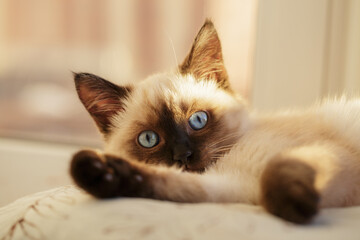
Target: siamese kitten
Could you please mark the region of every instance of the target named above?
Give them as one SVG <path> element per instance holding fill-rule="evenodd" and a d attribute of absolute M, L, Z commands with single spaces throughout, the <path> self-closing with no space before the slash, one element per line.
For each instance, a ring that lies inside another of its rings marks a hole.
<path fill-rule="evenodd" d="M 222 203 L 237 202 L 261 205 L 269 212 L 286 220 L 296 223 L 305 223 L 310 221 L 320 208 L 350 206 L 360 204 L 360 100 L 326 102 L 304 111 L 292 111 L 261 115 L 249 109 L 245 101 L 231 90 L 223 60 L 219 38 L 211 21 L 206 21 L 196 37 L 190 52 L 182 64 L 174 72 L 154 75 L 136 85 L 118 86 L 92 74 L 84 73 L 75 74 L 75 84 L 80 99 L 105 137 L 105 149 L 103 154 L 89 149 L 78 152 L 73 158 L 71 165 L 71 174 L 75 182 L 86 191 L 99 198 L 126 197 L 139 197 L 180 202 L 218 202 Z"/>

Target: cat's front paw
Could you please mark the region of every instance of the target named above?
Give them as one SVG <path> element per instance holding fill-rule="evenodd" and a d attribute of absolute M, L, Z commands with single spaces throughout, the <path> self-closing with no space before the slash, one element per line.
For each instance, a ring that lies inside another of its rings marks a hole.
<path fill-rule="evenodd" d="M 146 170 L 127 161 L 117 157 L 109 155 L 100 155 L 94 151 L 90 150 L 83 150 L 74 155 L 71 164 L 70 172 L 76 184 L 91 194 L 98 198 L 127 197 L 152 197 L 154 196 L 150 185 L 151 183 L 149 175 Z"/>
<path fill-rule="evenodd" d="M 100 198 L 104 198 L 115 197 L 117 193 L 120 181 L 119 177 L 115 174 L 112 168 L 104 161 L 102 159 L 100 155 L 94 151 L 90 150 L 82 150 L 75 154 L 71 162 L 70 173 L 76 184 L 91 194 L 95 196 Z"/>
<path fill-rule="evenodd" d="M 289 159 L 282 159 L 278 161 L 276 160 L 270 162 L 262 175 L 261 184 L 262 203 L 266 210 L 275 215 L 288 221 L 300 224 L 307 223 L 317 214 L 319 207 L 319 195 L 314 186 L 315 172 L 311 167 L 299 161 Z"/>

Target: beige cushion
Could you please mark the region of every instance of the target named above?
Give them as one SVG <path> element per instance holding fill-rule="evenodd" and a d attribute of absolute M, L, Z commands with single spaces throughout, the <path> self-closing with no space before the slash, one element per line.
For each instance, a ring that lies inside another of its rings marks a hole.
<path fill-rule="evenodd" d="M 284 239 L 325 239 L 329 240 L 334 239 L 360 239 L 360 207 L 323 210 L 310 226 L 299 226 L 284 222 L 266 213 L 259 207 L 240 204 L 183 204 L 142 199 L 119 199 L 99 201 L 82 192 L 73 186 L 66 186 L 38 193 L 20 199 L 0 209 L 0 240 L 46 239 L 53 240 L 63 239 L 72 240 L 85 239 L 89 240 L 110 239 L 167 239 L 264 239 L 268 240 L 273 239 L 279 240 Z"/>

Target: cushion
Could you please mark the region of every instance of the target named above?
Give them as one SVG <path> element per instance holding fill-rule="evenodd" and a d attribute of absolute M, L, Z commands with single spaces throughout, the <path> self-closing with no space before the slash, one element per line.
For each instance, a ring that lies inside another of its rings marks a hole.
<path fill-rule="evenodd" d="M 24 197 L 0 209 L 0 240 L 47 239 L 51 240 L 66 239 L 85 239 L 90 240 L 109 239 L 167 239 L 274 239 L 278 240 L 285 239 L 328 239 L 360 239 L 360 207 L 356 207 L 333 209 L 323 209 L 311 224 L 303 226 L 288 223 L 268 214 L 259 207 L 241 204 L 218 204 L 214 203 L 184 204 L 155 200 L 122 198 L 107 200 L 97 200 L 73 186 L 65 186 Z"/>

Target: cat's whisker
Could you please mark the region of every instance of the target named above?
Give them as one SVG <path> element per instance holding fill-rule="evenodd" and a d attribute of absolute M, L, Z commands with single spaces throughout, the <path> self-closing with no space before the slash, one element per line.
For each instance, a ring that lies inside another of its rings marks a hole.
<path fill-rule="evenodd" d="M 221 156 L 217 157 L 211 157 L 211 160 L 214 161 L 215 161 L 219 160 L 223 157 Z"/>
<path fill-rule="evenodd" d="M 208 153 L 212 155 L 210 156 L 221 156 L 221 157 L 225 155 L 226 153 L 226 151 L 215 151 L 211 153 Z"/>
<path fill-rule="evenodd" d="M 218 139 L 221 139 L 235 136 L 239 136 L 240 134 L 237 132 L 228 134 L 225 136 L 221 138 Z"/>
<path fill-rule="evenodd" d="M 226 151 L 218 151 L 213 153 L 209 153 L 209 154 L 214 155 L 222 156 L 226 154 L 226 153 L 230 151 L 228 150 Z"/>
<path fill-rule="evenodd" d="M 213 151 L 209 151 L 208 154 L 210 154 L 212 156 L 218 156 L 222 157 L 228 152 L 232 149 L 232 147 L 228 147 L 226 148 L 216 149 Z"/>
<path fill-rule="evenodd" d="M 221 154 L 223 155 L 228 152 L 233 148 L 229 147 L 227 148 L 215 149 L 212 151 L 208 151 L 208 154 L 214 155 L 215 154 Z"/>
<path fill-rule="evenodd" d="M 214 142 L 209 144 L 208 146 L 207 144 L 207 147 L 211 147 L 210 148 L 216 145 L 226 141 L 229 140 L 235 139 L 239 137 L 239 134 L 237 133 L 233 134 L 230 134 L 227 136 L 217 139 L 218 140 Z"/>
<path fill-rule="evenodd" d="M 224 137 L 222 137 L 218 139 L 217 140 L 215 143 L 220 142 L 224 140 L 230 139 L 231 138 L 237 136 L 237 134 L 230 134 Z"/>
<path fill-rule="evenodd" d="M 223 144 L 230 140 L 232 140 L 232 138 L 227 138 L 229 139 L 222 139 L 224 140 L 214 142 L 206 146 L 207 148 L 211 148 L 215 147 L 215 148 L 227 146 L 231 146 L 234 144 Z"/>
<path fill-rule="evenodd" d="M 226 154 L 222 153 L 216 152 L 214 153 L 208 153 L 211 159 L 211 157 L 217 157 L 221 158 Z"/>
<path fill-rule="evenodd" d="M 165 31 L 165 33 L 170 43 L 173 53 L 176 65 L 177 66 L 179 66 L 178 59 L 177 61 L 177 56 L 174 45 L 172 39 L 168 33 L 168 32 Z M 176 68 L 177 72 L 178 73 L 180 74 L 179 68 Z"/>
<path fill-rule="evenodd" d="M 232 144 L 228 144 L 226 145 L 222 145 L 214 149 L 224 148 L 231 147 L 234 145 Z"/>
<path fill-rule="evenodd" d="M 216 149 L 213 151 L 209 151 L 210 154 L 214 154 L 218 153 L 222 154 L 232 149 L 233 148 L 230 147 L 226 148 Z"/>

